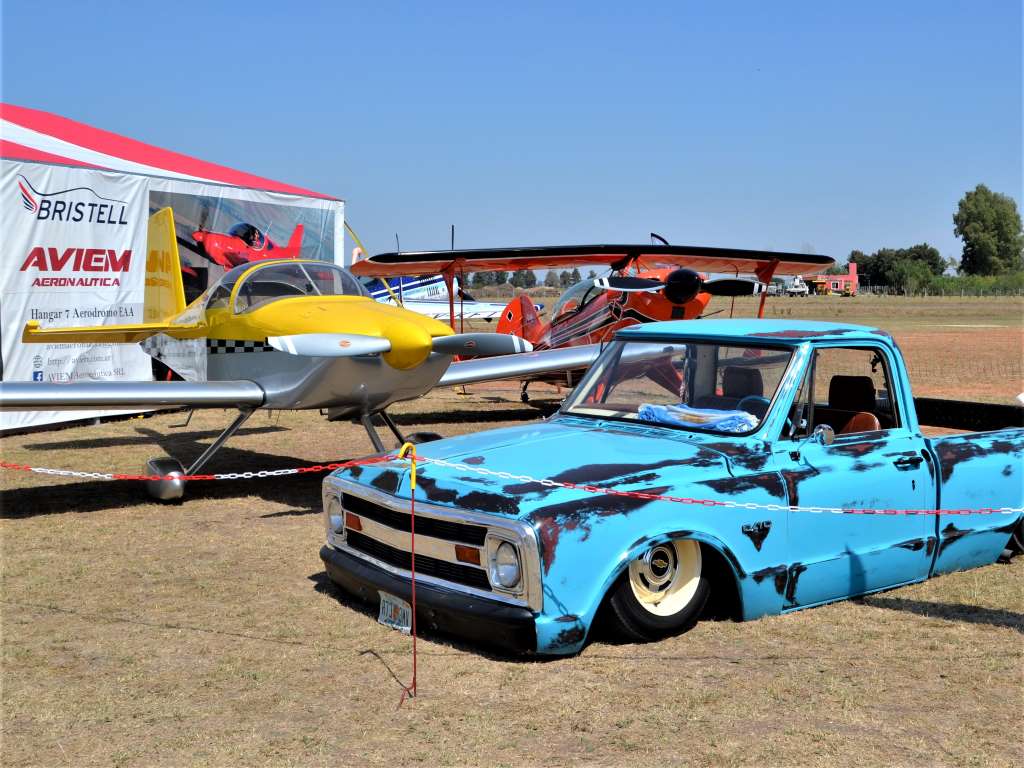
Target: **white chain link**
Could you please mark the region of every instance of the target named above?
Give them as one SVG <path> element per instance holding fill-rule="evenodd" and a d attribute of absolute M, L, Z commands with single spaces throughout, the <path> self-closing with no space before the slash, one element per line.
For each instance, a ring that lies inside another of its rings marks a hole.
<path fill-rule="evenodd" d="M 561 482 L 547 478 L 540 478 L 435 458 L 417 457 L 417 462 L 433 464 L 462 472 L 467 472 L 508 481 L 532 484 L 547 488 L 563 488 L 610 495 L 657 499 L 679 503 L 749 510 L 763 510 L 775 512 L 798 512 L 822 514 L 858 514 L 897 515 L 902 513 L 921 514 L 969 514 L 971 510 L 880 510 L 817 506 L 799 506 L 725 500 L 694 499 L 657 494 L 648 494 L 642 491 L 620 491 L 587 484 L 575 484 Z M 283 469 L 214 474 L 206 476 L 214 480 L 247 480 L 300 474 L 300 468 Z M 39 474 L 87 479 L 106 480 L 116 479 L 114 473 L 87 472 L 39 467 L 28 467 L 29 471 Z M 984 511 L 988 514 L 1024 514 L 1024 507 L 999 507 Z M 171 474 L 158 478 L 166 480 L 178 479 Z"/>
<path fill-rule="evenodd" d="M 764 510 L 778 512 L 800 512 L 822 514 L 860 514 L 895 515 L 903 513 L 926 514 L 938 514 L 942 512 L 964 514 L 969 512 L 961 510 L 885 510 L 851 509 L 839 507 L 782 505 L 770 503 L 743 502 L 728 500 L 711 500 L 689 499 L 658 494 L 646 494 L 642 491 L 635 492 L 601 488 L 588 484 L 575 484 L 511 473 L 458 462 L 452 462 L 441 459 L 419 457 L 417 461 L 445 467 L 462 472 L 467 472 L 507 480 L 537 484 L 544 487 L 558 487 L 594 493 L 604 493 L 609 495 L 650 497 L 664 500 L 690 504 L 750 510 Z M 1024 513 L 1024 507 L 1001 507 L 992 509 L 991 514 L 1017 514 Z"/>

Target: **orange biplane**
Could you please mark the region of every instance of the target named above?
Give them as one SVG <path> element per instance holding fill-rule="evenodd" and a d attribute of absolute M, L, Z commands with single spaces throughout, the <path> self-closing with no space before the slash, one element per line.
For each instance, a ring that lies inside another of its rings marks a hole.
<path fill-rule="evenodd" d="M 380 277 L 415 274 L 442 274 L 450 287 L 455 277 L 475 272 L 606 265 L 608 274 L 570 286 L 552 307 L 549 323 L 542 322 L 529 295 L 521 295 L 509 302 L 495 330 L 524 337 L 538 350 L 597 343 L 610 339 L 621 328 L 639 323 L 702 317 L 712 296 L 732 297 L 761 294 L 758 316 L 763 316 L 767 284 L 777 275 L 796 275 L 819 272 L 835 263 L 831 256 L 665 244 L 661 245 L 605 245 L 514 248 L 377 254 L 352 266 L 356 275 Z M 575 372 L 540 374 L 523 380 L 522 400 L 527 401 L 527 385 L 536 380 L 572 385 Z M 455 326 L 455 300 L 449 293 L 450 321 Z M 724 274 L 730 277 L 708 279 L 708 274 Z M 752 275 L 754 279 L 742 279 L 738 275 Z"/>

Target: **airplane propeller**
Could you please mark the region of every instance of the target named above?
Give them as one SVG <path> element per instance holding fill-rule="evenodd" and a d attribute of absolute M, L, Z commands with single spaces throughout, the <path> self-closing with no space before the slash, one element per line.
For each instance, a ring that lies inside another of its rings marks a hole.
<path fill-rule="evenodd" d="M 731 278 L 705 280 L 695 271 L 681 267 L 670 273 L 665 281 L 631 276 L 611 276 L 595 279 L 592 284 L 601 289 L 625 292 L 651 292 L 661 290 L 669 301 L 676 304 L 683 304 L 691 300 L 701 291 L 716 296 L 733 297 L 759 294 L 765 291 L 765 284 L 755 281 Z"/>
<path fill-rule="evenodd" d="M 268 337 L 267 342 L 272 348 L 292 355 L 318 357 L 345 357 L 384 353 L 391 350 L 391 342 L 387 338 L 367 335 L 334 333 L 312 333 L 272 337 Z M 437 353 L 463 356 L 486 357 L 532 351 L 532 344 L 518 336 L 493 333 L 466 333 L 432 338 L 432 350 Z"/>

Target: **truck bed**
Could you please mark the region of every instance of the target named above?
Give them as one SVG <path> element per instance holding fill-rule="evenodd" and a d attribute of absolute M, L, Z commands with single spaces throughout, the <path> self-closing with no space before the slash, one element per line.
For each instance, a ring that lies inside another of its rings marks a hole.
<path fill-rule="evenodd" d="M 980 403 L 976 402 L 919 397 L 913 399 L 920 426 L 971 432 L 988 432 L 1011 428 L 1024 428 L 1024 405 Z M 940 430 L 922 430 L 929 434 L 939 434 Z"/>

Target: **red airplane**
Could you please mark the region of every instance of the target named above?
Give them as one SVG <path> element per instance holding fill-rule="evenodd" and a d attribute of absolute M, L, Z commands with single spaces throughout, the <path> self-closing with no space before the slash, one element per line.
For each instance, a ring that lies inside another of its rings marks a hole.
<path fill-rule="evenodd" d="M 303 225 L 297 225 L 286 246 L 281 246 L 275 243 L 262 231 L 249 223 L 239 223 L 231 228 L 227 233 L 218 233 L 200 230 L 192 233 L 192 237 L 202 248 L 202 255 L 227 270 L 244 263 L 265 259 L 278 259 L 299 258 L 303 234 Z"/>
<path fill-rule="evenodd" d="M 620 328 L 639 323 L 677 319 L 696 319 L 702 316 L 712 296 L 762 295 L 758 315 L 763 316 L 767 285 L 774 275 L 795 275 L 821 271 L 835 263 L 831 257 L 819 255 L 673 245 L 609 245 L 546 247 L 379 254 L 352 266 L 355 274 L 380 277 L 407 274 L 443 274 L 449 279 L 472 272 L 607 265 L 610 271 L 606 276 L 581 282 L 569 287 L 552 307 L 549 324 L 541 322 L 532 299 L 522 294 L 508 304 L 495 330 L 521 336 L 540 349 L 597 343 L 611 339 Z M 553 374 L 539 374 L 523 381 L 522 400 L 528 402 L 527 387 L 530 381 L 540 380 L 559 385 L 571 385 L 576 381 L 575 371 Z M 709 280 L 703 273 L 754 274 L 756 281 L 734 277 Z"/>

